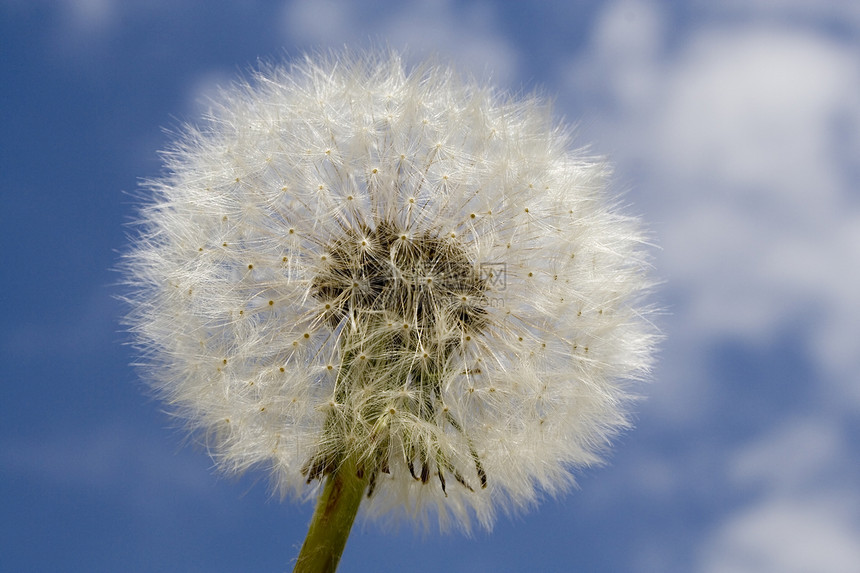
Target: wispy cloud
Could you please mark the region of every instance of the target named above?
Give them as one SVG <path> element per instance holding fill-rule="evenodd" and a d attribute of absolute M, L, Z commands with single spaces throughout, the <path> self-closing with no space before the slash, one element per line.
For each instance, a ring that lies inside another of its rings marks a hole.
<path fill-rule="evenodd" d="M 860 260 L 860 241 L 856 240 L 860 215 L 854 185 L 859 162 L 860 74 L 856 65 L 856 43 L 834 41 L 813 29 L 732 20 L 695 22 L 687 36 L 668 40 L 664 15 L 645 3 L 626 2 L 607 9 L 595 31 L 590 50 L 573 61 L 566 71 L 569 89 L 589 95 L 604 111 L 592 123 L 614 150 L 620 166 L 637 175 L 637 182 L 662 224 L 660 266 L 683 305 L 672 327 L 698 339 L 729 335 L 765 340 L 780 328 L 804 323 L 806 348 L 829 378 L 841 380 L 859 366 L 855 341 L 860 339 L 860 275 L 852 261 Z M 842 394 L 857 405 L 860 395 L 853 386 L 836 382 Z"/>
<path fill-rule="evenodd" d="M 114 24 L 121 8 L 115 0 L 65 0 L 60 2 L 66 13 L 66 23 L 76 32 L 82 36 L 91 35 L 95 33 L 100 33 Z"/>
<path fill-rule="evenodd" d="M 801 501 L 786 499 L 776 499 L 754 506 L 734 517 L 719 533 L 716 540 L 705 549 L 701 571 L 705 573 L 801 573 L 811 571 L 823 573 L 853 573 L 860 562 L 860 546 L 857 528 L 853 525 L 854 516 L 846 511 L 840 499 Z"/>
<path fill-rule="evenodd" d="M 500 33 L 498 23 L 499 17 L 492 4 L 481 2 L 455 3 L 450 0 L 411 0 L 395 3 L 357 3 L 346 0 L 292 0 L 284 5 L 282 21 L 285 35 L 292 41 L 316 47 L 341 47 L 345 45 L 366 45 L 369 41 L 382 42 L 399 49 L 407 48 L 410 55 L 422 58 L 429 54 L 438 54 L 444 57 L 456 57 L 457 65 L 481 77 L 490 74 L 500 85 L 508 84 L 517 75 L 520 59 L 516 46 Z"/>
<path fill-rule="evenodd" d="M 814 570 L 824 573 L 850 573 L 860 562 L 860 493 L 857 488 L 858 472 L 853 466 L 850 448 L 837 426 L 829 419 L 810 418 L 790 421 L 739 452 L 733 461 L 732 470 L 735 485 L 748 491 L 757 491 L 753 501 L 729 513 L 703 545 L 700 557 L 700 570 L 704 573 L 797 573 Z"/>
<path fill-rule="evenodd" d="M 856 460 L 856 445 L 846 438 L 846 420 L 855 418 L 860 399 L 856 373 L 860 367 L 857 342 L 860 338 L 860 215 L 856 187 L 860 164 L 860 73 L 856 35 L 829 35 L 822 25 L 844 16 L 843 27 L 856 26 L 856 8 L 837 1 L 830 12 L 820 3 L 794 1 L 781 12 L 773 3 L 693 10 L 690 24 L 679 32 L 656 4 L 632 1 L 609 4 L 598 18 L 587 49 L 559 67 L 564 100 L 597 111 L 584 126 L 613 155 L 623 177 L 632 178 L 656 228 L 661 249 L 657 265 L 672 296 L 672 314 L 667 318 L 670 348 L 647 408 L 665 413 L 652 423 L 690 432 L 703 419 L 730 412 L 710 413 L 727 389 L 706 358 L 722 340 L 735 340 L 748 347 L 770 348 L 788 332 L 799 346 L 780 350 L 782 356 L 805 356 L 812 376 L 787 382 L 785 393 L 801 392 L 810 399 L 790 412 L 770 412 L 779 425 L 748 438 L 713 434 L 709 460 L 728 459 L 727 486 L 718 494 L 734 500 L 703 534 L 697 560 L 704 573 L 740 572 L 853 571 L 860 559 L 860 477 L 849 461 Z M 676 480 L 663 480 L 672 487 L 699 479 L 698 445 L 667 461 Z M 662 451 L 656 443 L 639 464 L 647 472 Z M 750 396 L 769 392 L 772 382 L 751 380 Z M 664 557 L 679 551 L 674 546 L 653 549 Z"/>

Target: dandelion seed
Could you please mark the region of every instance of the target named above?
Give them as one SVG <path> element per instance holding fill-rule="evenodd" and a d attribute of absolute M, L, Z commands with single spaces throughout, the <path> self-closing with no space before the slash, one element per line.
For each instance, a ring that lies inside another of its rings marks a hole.
<path fill-rule="evenodd" d="M 306 496 L 317 479 L 329 483 L 349 472 L 353 491 L 370 515 L 392 513 L 469 529 L 475 522 L 489 528 L 499 510 L 526 508 L 543 492 L 557 494 L 572 483 L 574 469 L 596 462 L 601 447 L 626 424 L 627 382 L 646 376 L 655 339 L 642 298 L 649 287 L 636 221 L 616 213 L 605 194 L 606 164 L 571 151 L 570 134 L 548 119 L 547 105 L 536 98 L 518 100 L 459 79 L 444 67 L 426 65 L 409 72 L 396 54 L 310 58 L 290 67 L 267 67 L 250 82 L 227 89 L 203 129 L 190 131 L 165 157 L 169 175 L 148 184 L 153 199 L 141 209 L 140 233 L 126 259 L 131 325 L 157 391 L 203 437 L 221 469 L 235 474 L 253 466 L 270 469 L 274 485 L 283 492 Z M 210 258 L 187 252 L 190 244 L 229 246 Z M 195 297 L 177 296 L 176 284 L 194 289 Z M 218 377 L 203 364 L 222 363 Z"/>

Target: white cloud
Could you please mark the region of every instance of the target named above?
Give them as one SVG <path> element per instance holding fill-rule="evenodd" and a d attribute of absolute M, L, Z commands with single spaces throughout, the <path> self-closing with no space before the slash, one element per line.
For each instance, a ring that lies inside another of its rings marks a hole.
<path fill-rule="evenodd" d="M 860 78 L 850 50 L 809 34 L 785 31 L 744 30 L 739 32 L 721 31 L 703 35 L 667 74 L 664 104 L 656 109 L 647 150 L 654 180 L 665 190 L 664 209 L 675 223 L 666 237 L 664 262 L 672 276 L 694 294 L 692 327 L 705 333 L 720 331 L 759 338 L 799 319 L 808 325 L 806 340 L 823 370 L 840 379 L 858 366 L 855 341 L 860 339 L 860 309 L 855 292 L 860 292 L 856 262 L 860 260 L 860 243 L 850 240 L 860 215 L 854 198 L 856 182 L 845 178 L 851 167 L 840 147 L 848 143 L 839 135 L 838 124 L 860 125 L 860 109 L 855 95 L 860 92 Z M 707 225 L 708 213 L 721 213 L 724 219 L 717 225 Z M 857 390 L 847 383 L 842 389 L 857 399 Z"/>
<path fill-rule="evenodd" d="M 806 216 L 826 216 L 840 190 L 832 148 L 835 122 L 840 115 L 857 113 L 854 95 L 859 84 L 853 55 L 846 49 L 814 35 L 789 31 L 750 28 L 738 30 L 717 30 L 699 34 L 667 76 L 653 143 L 660 147 L 655 151 L 663 160 L 662 170 L 681 177 L 714 181 L 709 190 L 730 194 L 732 198 L 744 199 L 754 192 L 770 209 L 783 210 L 811 209 Z M 675 188 L 676 196 L 688 190 Z"/>
<path fill-rule="evenodd" d="M 799 573 L 803 572 L 838 573 L 855 571 L 860 559 L 860 491 L 857 487 L 858 470 L 852 467 L 851 446 L 833 420 L 812 418 L 787 422 L 738 452 L 731 465 L 730 474 L 735 485 L 760 492 L 753 502 L 728 515 L 703 545 L 700 564 L 702 573 Z"/>
<path fill-rule="evenodd" d="M 360 9 L 357 3 L 340 0 L 294 0 L 286 3 L 283 16 L 285 30 L 291 38 L 301 42 L 314 42 L 334 44 L 339 41 L 344 42 L 347 37 L 354 37 L 359 27 L 355 25 L 360 22 L 364 24 L 364 18 L 360 18 Z"/>
<path fill-rule="evenodd" d="M 132 25 L 136 25 L 140 22 L 148 22 L 151 16 L 159 16 L 164 13 L 168 0 L 10 0 L 19 8 L 23 7 L 47 16 L 46 22 L 49 27 L 44 37 L 55 56 L 62 60 L 74 62 L 78 65 L 99 67 L 103 58 L 114 53 L 115 46 L 107 49 L 109 44 Z"/>
<path fill-rule="evenodd" d="M 856 517 L 846 513 L 841 500 L 833 499 L 806 501 L 779 499 L 758 505 L 732 518 L 719 532 L 703 553 L 700 571 L 706 573 L 855 573 L 860 559 L 860 531 L 856 526 Z"/>
<path fill-rule="evenodd" d="M 860 500 L 860 488 L 856 485 L 860 478 L 860 469 L 854 466 L 854 458 L 851 451 L 852 445 L 843 434 L 837 419 L 809 417 L 801 419 L 791 419 L 770 430 L 767 434 L 741 448 L 732 459 L 729 470 L 730 479 L 739 487 L 757 487 L 772 495 L 797 498 L 810 496 L 827 489 L 855 489 L 855 494 L 848 496 Z"/>
<path fill-rule="evenodd" d="M 598 17 L 593 28 L 590 49 L 591 58 L 588 63 L 590 68 L 584 77 L 580 77 L 581 82 L 608 84 L 602 86 L 601 91 L 613 95 L 613 102 L 619 104 L 617 111 L 637 106 L 650 98 L 658 87 L 656 82 L 659 78 L 656 66 L 664 49 L 664 37 L 666 33 L 665 16 L 657 5 L 635 0 L 625 0 L 611 5 Z"/>
<path fill-rule="evenodd" d="M 796 22 L 804 25 L 837 22 L 843 25 L 860 26 L 860 5 L 854 0 L 781 0 L 777 2 L 770 0 L 724 0 L 720 2 L 714 2 L 706 0 L 699 0 L 695 3 L 704 13 L 739 16 L 745 18 L 755 17 L 764 21 Z"/>
<path fill-rule="evenodd" d="M 747 11 L 738 5 L 728 17 L 697 21 L 670 39 L 667 35 L 667 16 L 652 4 L 625 1 L 608 6 L 598 20 L 588 50 L 562 71 L 572 99 L 600 112 L 585 125 L 619 165 L 620 177 L 629 177 L 647 202 L 661 248 L 656 267 L 675 297 L 660 384 L 654 384 L 648 406 L 659 411 L 662 424 L 694 425 L 719 391 L 701 358 L 716 338 L 729 337 L 766 347 L 790 327 L 802 347 L 783 350 L 812 358 L 811 400 L 804 418 L 786 420 L 730 457 L 726 487 L 743 493 L 743 502 L 731 509 L 698 546 L 698 571 L 705 573 L 838 573 L 856 571 L 860 558 L 860 471 L 856 467 L 856 448 L 840 424 L 856 415 L 860 392 L 855 373 L 860 370 L 860 208 L 857 193 L 860 164 L 860 72 L 857 41 L 836 40 L 817 27 L 826 16 L 809 2 L 796 0 L 785 18 L 760 6 Z M 697 460 L 694 454 L 673 463 L 674 475 L 696 478 Z M 809 12 L 820 17 L 815 25 L 805 25 L 796 15 Z"/>
<path fill-rule="evenodd" d="M 117 8 L 115 0 L 66 0 L 64 2 L 70 18 L 69 22 L 77 31 L 83 35 L 90 34 L 94 32 L 100 32 L 112 24 L 116 15 Z"/>
<path fill-rule="evenodd" d="M 716 336 L 738 336 L 758 342 L 768 342 L 782 327 L 804 325 L 802 338 L 820 373 L 836 383 L 839 399 L 848 398 L 849 407 L 860 403 L 860 390 L 852 376 L 860 367 L 856 341 L 860 339 L 860 242 L 858 236 L 860 209 L 856 194 L 860 144 L 860 68 L 857 64 L 858 45 L 832 40 L 811 28 L 728 19 L 696 25 L 669 51 L 664 15 L 651 4 L 623 2 L 607 8 L 594 31 L 590 50 L 565 70 L 568 89 L 601 104 L 603 114 L 589 122 L 624 173 L 635 173 L 639 192 L 652 201 L 650 219 L 660 221 L 658 267 L 683 306 L 676 307 L 670 334 L 701 341 Z"/>
<path fill-rule="evenodd" d="M 284 31 L 291 41 L 304 43 L 316 47 L 328 47 L 339 48 L 345 45 L 366 45 L 370 42 L 383 42 L 397 49 L 408 49 L 409 56 L 420 57 L 436 54 L 453 59 L 467 71 L 484 78 L 489 73 L 495 81 L 503 85 L 508 84 L 517 73 L 519 57 L 514 46 L 498 32 L 497 17 L 491 4 L 482 2 L 455 5 L 451 0 L 413 0 L 373 7 L 344 0 L 293 0 L 285 4 L 283 14 Z"/>

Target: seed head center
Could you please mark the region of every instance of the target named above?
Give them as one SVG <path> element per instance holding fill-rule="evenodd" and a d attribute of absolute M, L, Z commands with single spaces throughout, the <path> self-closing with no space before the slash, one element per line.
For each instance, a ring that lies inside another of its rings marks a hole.
<path fill-rule="evenodd" d="M 347 231 L 326 249 L 327 256 L 313 282 L 314 296 L 326 306 L 325 318 L 333 329 L 346 317 L 361 315 L 396 315 L 399 321 L 423 332 L 435 325 L 437 331 L 480 330 L 486 312 L 479 302 L 484 299 L 485 284 L 459 241 L 430 232 L 410 233 L 384 220 L 373 227 Z"/>

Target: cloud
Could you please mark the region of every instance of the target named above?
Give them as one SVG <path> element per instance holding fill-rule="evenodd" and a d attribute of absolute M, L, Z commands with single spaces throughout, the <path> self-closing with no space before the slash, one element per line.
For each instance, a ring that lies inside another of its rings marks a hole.
<path fill-rule="evenodd" d="M 368 4 L 351 2 L 347 0 L 293 0 L 285 4 L 283 14 L 284 33 L 292 40 L 316 47 L 340 48 L 346 45 L 367 45 L 370 41 L 383 42 L 397 49 L 408 48 L 408 54 L 413 57 L 423 57 L 436 54 L 454 59 L 469 72 L 485 78 L 488 73 L 500 84 L 509 84 L 518 72 L 519 56 L 516 49 L 499 31 L 497 15 L 492 5 L 484 2 L 456 3 L 450 0 L 415 0 L 396 3 Z"/>
<path fill-rule="evenodd" d="M 730 478 L 737 486 L 757 488 L 770 494 L 787 497 L 801 497 L 813 495 L 824 490 L 855 489 L 857 494 L 848 496 L 860 499 L 860 469 L 854 466 L 853 444 L 847 439 L 837 420 L 822 416 L 811 416 L 803 418 L 788 420 L 738 450 L 730 464 Z"/>
<path fill-rule="evenodd" d="M 708 545 L 699 570 L 703 573 L 805 573 L 811 571 L 819 573 L 853 573 L 860 562 L 860 532 L 854 523 L 856 516 L 847 515 L 839 499 L 804 501 L 780 499 L 758 505 L 732 518 L 718 533 L 715 540 Z"/>
<path fill-rule="evenodd" d="M 860 334 L 860 208 L 857 191 L 860 171 L 860 70 L 856 66 L 857 41 L 826 34 L 819 24 L 831 16 L 817 11 L 819 19 L 809 26 L 796 16 L 813 5 L 797 1 L 786 15 L 755 9 L 694 16 L 682 32 L 670 29 L 668 17 L 656 4 L 626 1 L 608 5 L 599 17 L 587 49 L 559 69 L 564 101 L 597 112 L 583 125 L 589 136 L 611 151 L 623 182 L 634 181 L 638 207 L 648 209 L 661 248 L 656 265 L 672 298 L 666 359 L 646 407 L 660 411 L 658 425 L 684 428 L 693 435 L 716 414 L 719 374 L 708 370 L 708 352 L 727 338 L 754 348 L 771 348 L 779 340 L 794 340 L 798 347 L 779 349 L 776 357 L 800 355 L 811 362 L 808 389 L 784 388 L 786 393 L 808 392 L 809 402 L 797 404 L 799 420 L 786 411 L 769 412 L 780 424 L 751 442 L 729 445 L 738 434 L 717 432 L 709 460 L 728 450 L 729 480 L 717 494 L 734 501 L 697 547 L 698 570 L 706 573 L 853 572 L 860 558 L 860 476 L 850 463 L 856 459 L 856 447 L 847 437 L 846 420 L 856 417 L 860 394 L 855 375 L 860 368 L 857 346 Z M 683 452 L 670 461 L 673 473 L 689 484 L 701 484 L 696 453 Z M 654 543 L 654 555 L 683 552 L 674 541 L 671 546 Z M 773 386 L 765 383 L 749 390 L 753 397 Z"/>
<path fill-rule="evenodd" d="M 848 240 L 860 219 L 851 173 L 856 169 L 856 158 L 845 157 L 844 146 L 856 147 L 856 141 L 845 141 L 838 126 L 860 126 L 860 108 L 853 94 L 860 93 L 860 81 L 849 49 L 807 33 L 750 29 L 704 33 L 667 74 L 665 93 L 654 115 L 647 159 L 655 182 L 664 190 L 664 209 L 675 223 L 666 234 L 664 263 L 675 281 L 692 294 L 689 325 L 700 332 L 718 332 L 761 338 L 784 326 L 806 323 L 808 348 L 824 371 L 840 379 L 858 366 L 854 344 L 845 341 L 860 339 L 860 306 L 854 293 L 860 291 L 860 276 L 850 261 L 860 260 L 860 243 Z M 860 394 L 846 386 L 841 389 L 857 400 Z"/>
<path fill-rule="evenodd" d="M 812 209 L 806 216 L 826 217 L 841 188 L 832 147 L 838 134 L 833 122 L 857 115 L 854 95 L 859 84 L 852 53 L 843 47 L 810 33 L 751 28 L 736 30 L 717 30 L 700 33 L 667 76 L 664 95 L 656 111 L 660 114 L 655 129 L 656 154 L 664 160 L 661 168 L 676 177 L 711 180 L 710 190 L 726 193 L 734 200 L 744 200 L 752 194 L 770 210 L 795 212 L 799 208 Z M 675 194 L 687 193 L 686 189 L 673 188 Z"/>
<path fill-rule="evenodd" d="M 854 458 L 851 445 L 832 420 L 811 418 L 789 421 L 739 451 L 730 465 L 733 483 L 742 489 L 758 491 L 754 501 L 730 513 L 715 530 L 703 545 L 700 557 L 700 570 L 704 573 L 788 573 L 812 571 L 824 573 L 854 572 L 860 560 L 860 494 L 857 469 L 851 467 Z"/>
<path fill-rule="evenodd" d="M 599 91 L 602 96 L 610 96 L 611 100 L 604 100 L 604 105 L 608 104 L 612 113 L 623 113 L 627 110 L 640 107 L 648 101 L 657 88 L 661 75 L 658 65 L 662 57 L 667 29 L 666 16 L 656 4 L 632 0 L 611 3 L 597 18 L 592 30 L 592 37 L 584 59 L 579 62 L 577 73 L 568 83 L 572 88 L 585 93 Z"/>
<path fill-rule="evenodd" d="M 860 339 L 860 271 L 855 263 L 860 259 L 860 206 L 856 191 L 860 169 L 860 71 L 856 64 L 857 43 L 834 39 L 811 27 L 739 19 L 695 20 L 687 35 L 667 38 L 666 16 L 650 3 L 624 2 L 609 6 L 599 19 L 588 50 L 561 71 L 572 100 L 585 101 L 600 113 L 589 122 L 624 173 L 634 177 L 640 194 L 649 201 L 651 220 L 662 221 L 657 239 L 662 248 L 657 264 L 676 300 L 671 334 L 700 342 L 728 335 L 765 343 L 783 328 L 803 328 L 802 341 L 823 377 L 831 381 L 852 408 L 860 403 L 860 391 L 851 376 L 860 366 L 855 342 Z"/>
<path fill-rule="evenodd" d="M 65 0 L 63 3 L 68 14 L 68 23 L 83 36 L 96 32 L 97 33 L 112 25 L 117 15 L 117 6 L 115 0 Z"/>
<path fill-rule="evenodd" d="M 860 6 L 855 0 L 783 0 L 776 2 L 769 0 L 725 0 L 721 2 L 709 2 L 705 0 L 699 0 L 694 6 L 704 15 L 715 15 L 741 17 L 747 19 L 753 17 L 763 22 L 771 21 L 800 24 L 805 26 L 822 24 L 829 25 L 836 23 L 842 27 L 847 26 L 860 27 Z"/>

